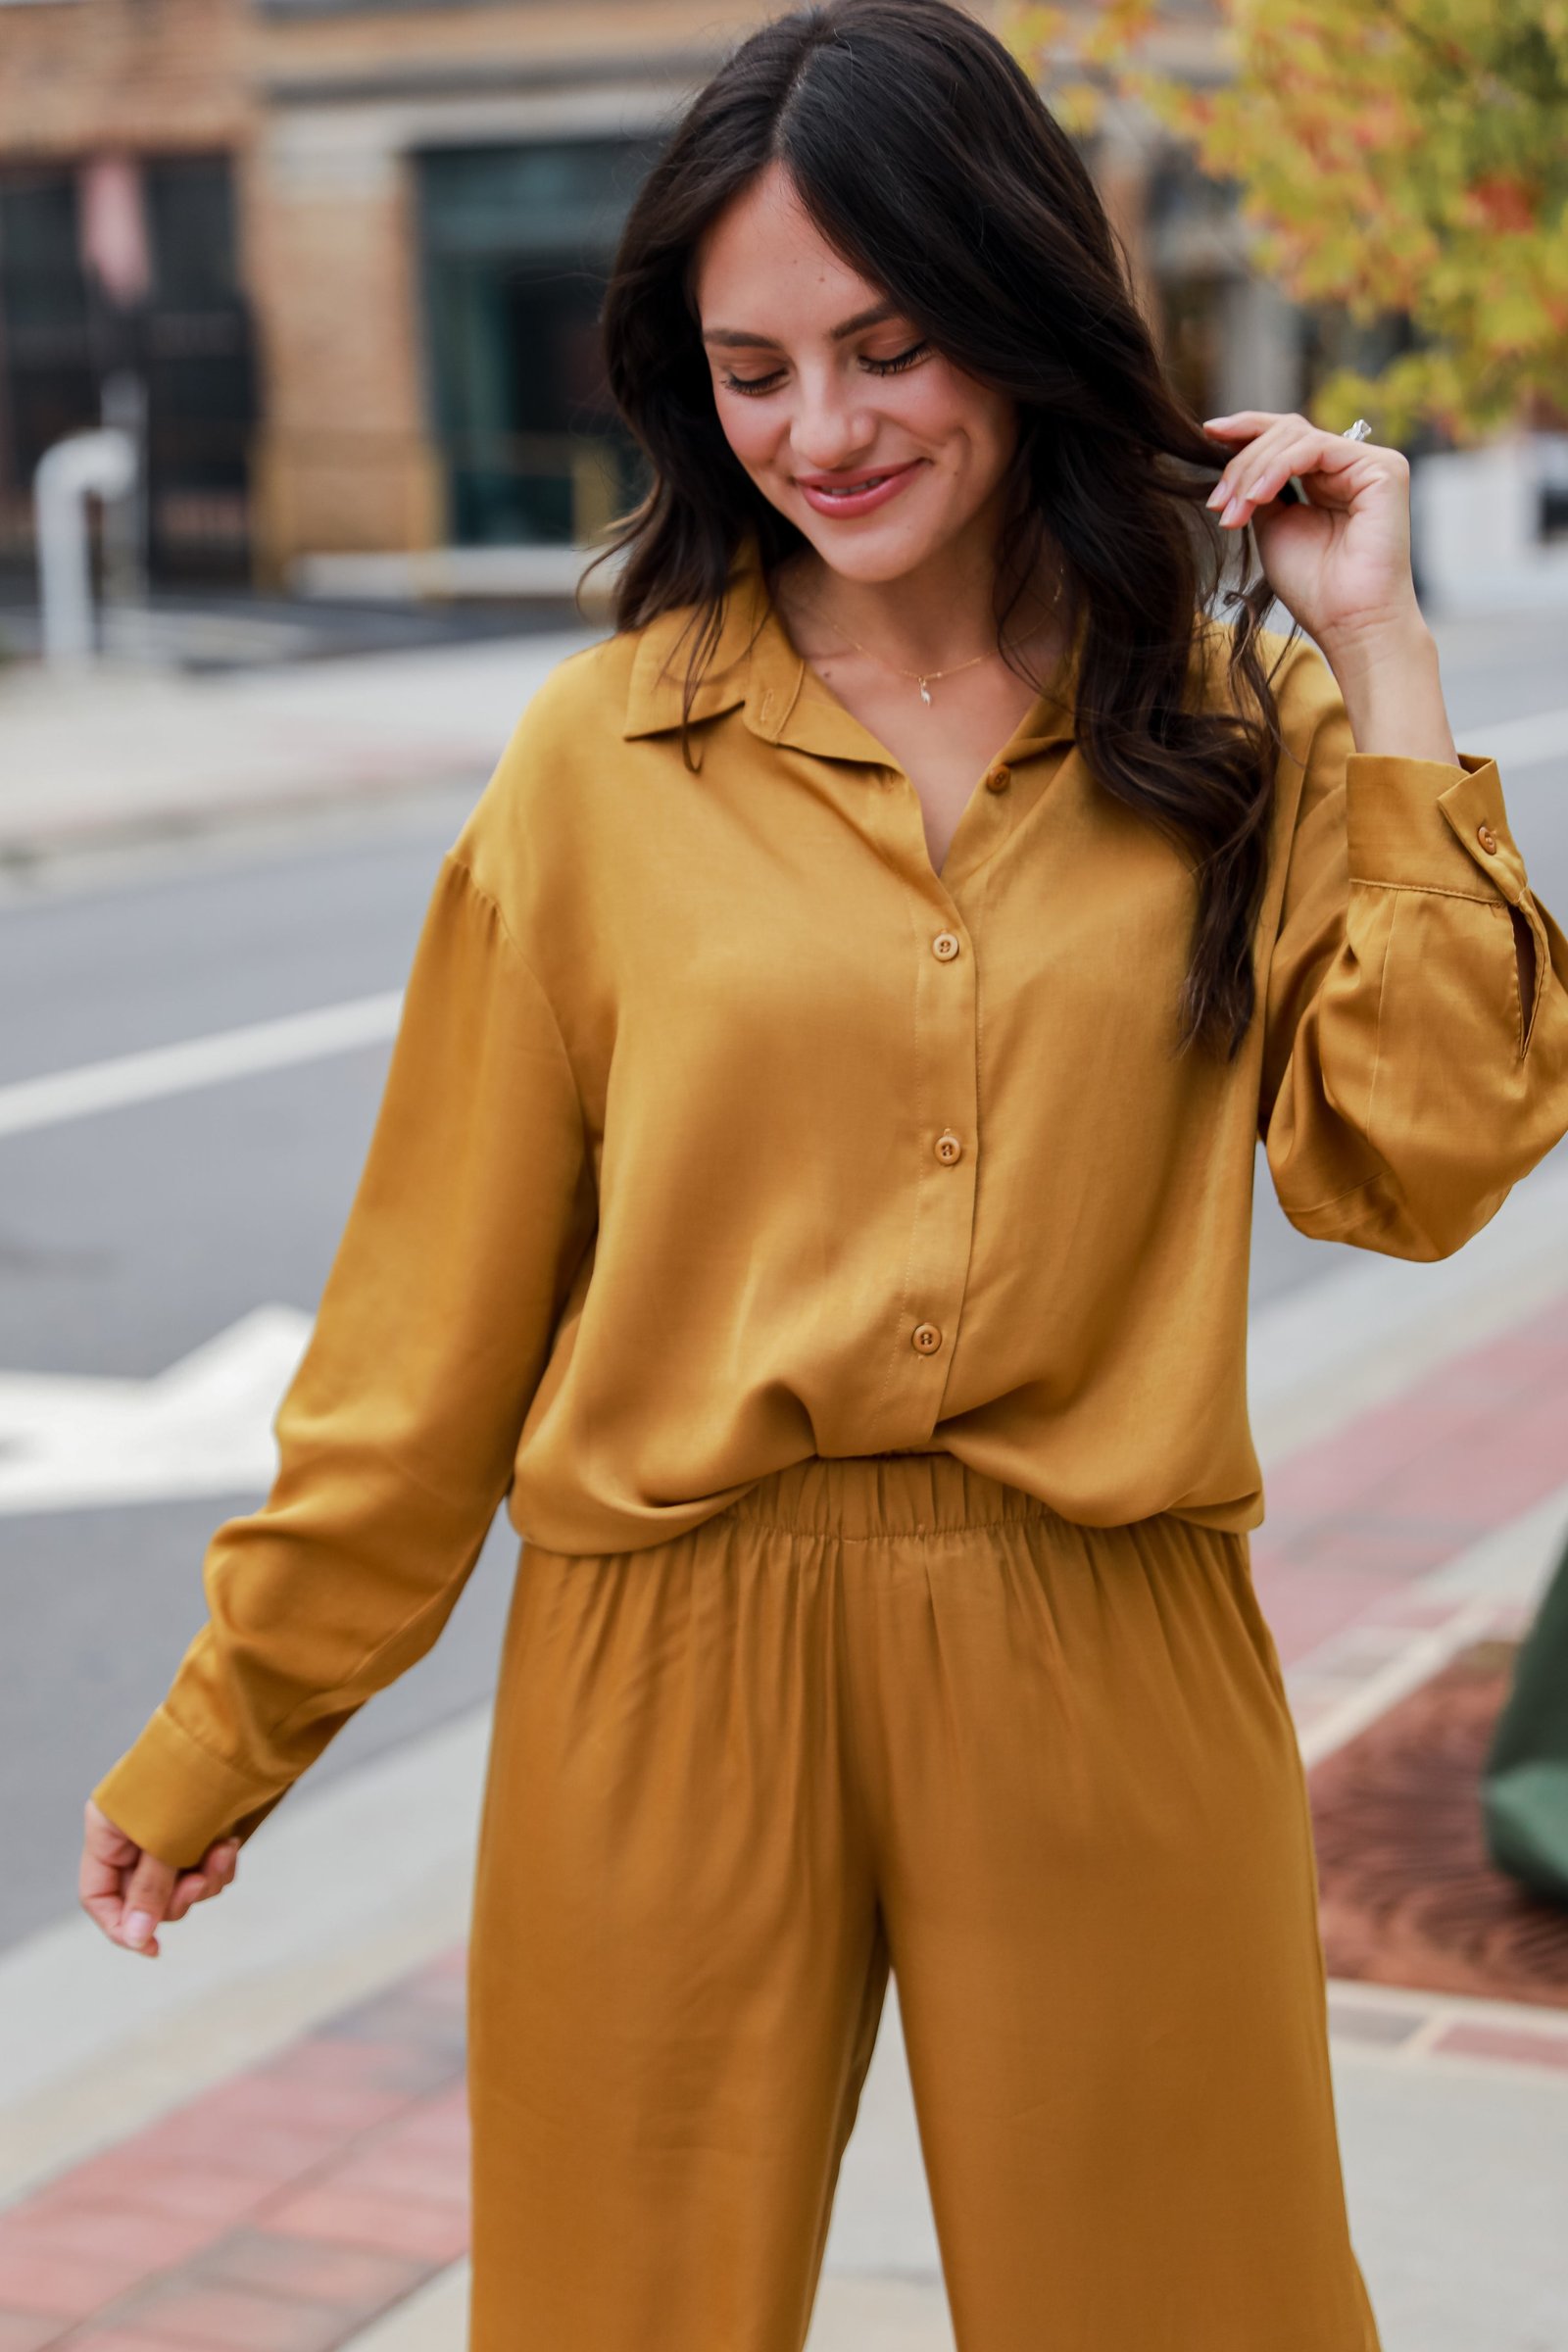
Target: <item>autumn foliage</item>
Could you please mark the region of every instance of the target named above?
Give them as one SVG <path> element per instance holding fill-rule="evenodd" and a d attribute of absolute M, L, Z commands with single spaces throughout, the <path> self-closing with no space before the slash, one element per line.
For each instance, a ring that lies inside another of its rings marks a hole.
<path fill-rule="evenodd" d="M 1322 385 L 1313 404 L 1314 421 L 1336 429 L 1364 413 L 1382 440 L 1400 442 L 1423 420 L 1463 442 L 1529 416 L 1568 412 L 1568 0 L 1213 0 L 1209 8 L 1164 9 L 1148 0 L 1107 0 L 1094 8 L 1018 5 L 1002 32 L 1069 129 L 1093 130 L 1108 93 L 1139 102 L 1191 149 L 1205 173 L 1236 184 L 1243 217 L 1254 232 L 1254 263 L 1298 301 L 1336 304 L 1361 322 L 1402 312 L 1415 343 L 1373 377 L 1343 368 Z M 1222 74 L 1200 78 L 1173 60 L 1172 35 L 1208 24 Z"/>

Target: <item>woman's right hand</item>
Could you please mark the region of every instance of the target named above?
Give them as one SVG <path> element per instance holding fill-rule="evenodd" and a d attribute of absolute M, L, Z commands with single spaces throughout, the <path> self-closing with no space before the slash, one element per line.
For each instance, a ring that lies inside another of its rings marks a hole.
<path fill-rule="evenodd" d="M 215 1842 L 196 1869 L 178 1870 L 143 1850 L 88 1798 L 85 1805 L 83 1844 L 78 1883 L 80 1905 L 113 1942 L 155 1958 L 161 1953 L 155 1932 L 160 1923 L 172 1923 L 183 1917 L 193 1904 L 220 1892 L 233 1880 L 240 1841 L 232 1838 Z"/>

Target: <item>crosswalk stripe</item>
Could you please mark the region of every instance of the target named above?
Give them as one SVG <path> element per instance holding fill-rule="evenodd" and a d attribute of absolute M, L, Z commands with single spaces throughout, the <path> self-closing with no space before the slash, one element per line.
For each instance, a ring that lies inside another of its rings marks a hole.
<path fill-rule="evenodd" d="M 345 1052 L 386 1040 L 396 1032 L 403 992 L 392 991 L 115 1057 L 0 1087 L 0 1137 L 50 1127 L 69 1120 Z"/>

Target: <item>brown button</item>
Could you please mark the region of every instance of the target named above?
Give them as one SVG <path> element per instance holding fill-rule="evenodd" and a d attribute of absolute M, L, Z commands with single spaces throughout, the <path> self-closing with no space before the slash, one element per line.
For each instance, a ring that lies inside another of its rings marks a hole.
<path fill-rule="evenodd" d="M 993 792 L 1000 792 L 1007 788 L 1011 779 L 1010 768 L 1004 764 L 999 763 L 988 772 L 985 779 L 987 788 Z"/>
<path fill-rule="evenodd" d="M 957 936 L 951 931 L 945 930 L 936 934 L 932 942 L 933 953 L 942 960 L 951 960 L 959 954 L 961 944 Z"/>
<path fill-rule="evenodd" d="M 963 1146 L 960 1138 L 951 1130 L 946 1130 L 938 1137 L 935 1144 L 936 1156 L 946 1165 L 952 1165 L 957 1162 L 962 1154 Z"/>
<path fill-rule="evenodd" d="M 1477 838 L 1484 851 L 1490 855 L 1496 854 L 1498 847 L 1497 838 L 1490 826 L 1484 822 L 1477 828 Z"/>
<path fill-rule="evenodd" d="M 929 1323 L 923 1322 L 915 1327 L 911 1337 L 912 1345 L 917 1351 L 926 1354 L 934 1353 L 942 1345 L 942 1333 L 937 1327 Z"/>

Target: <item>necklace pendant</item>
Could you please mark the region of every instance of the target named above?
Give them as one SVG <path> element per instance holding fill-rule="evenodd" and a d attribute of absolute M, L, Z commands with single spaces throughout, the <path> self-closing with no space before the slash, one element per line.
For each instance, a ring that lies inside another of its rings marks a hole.
<path fill-rule="evenodd" d="M 919 681 L 919 692 L 923 703 L 930 707 L 932 698 L 925 680 L 922 677 Z"/>

